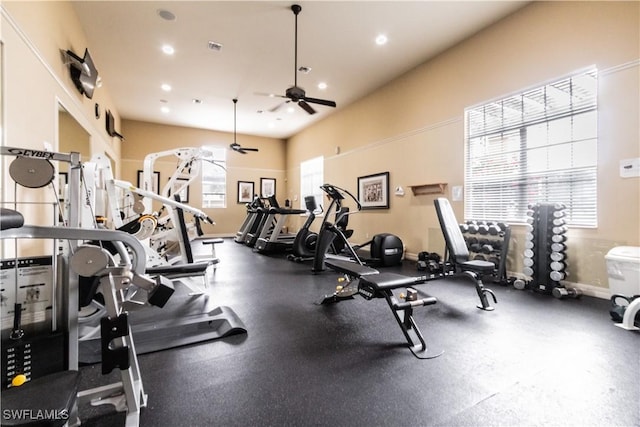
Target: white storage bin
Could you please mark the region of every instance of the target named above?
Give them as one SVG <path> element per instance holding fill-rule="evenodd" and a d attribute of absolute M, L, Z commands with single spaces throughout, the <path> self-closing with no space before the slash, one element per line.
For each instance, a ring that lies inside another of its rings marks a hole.
<path fill-rule="evenodd" d="M 617 294 L 623 295 L 628 297 L 636 295 L 640 295 L 640 247 L 620 246 L 610 250 L 605 257 L 608 274 L 609 287 L 612 295 Z"/>

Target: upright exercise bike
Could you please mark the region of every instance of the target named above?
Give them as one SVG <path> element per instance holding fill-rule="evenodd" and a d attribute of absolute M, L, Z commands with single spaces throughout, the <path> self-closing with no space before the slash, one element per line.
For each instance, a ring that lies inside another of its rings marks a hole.
<path fill-rule="evenodd" d="M 317 215 L 323 213 L 322 206 L 318 207 L 314 196 L 307 196 L 304 198 L 305 202 L 305 206 L 308 212 L 308 216 L 306 221 L 296 235 L 292 247 L 292 253 L 288 255 L 287 259 L 297 262 L 302 262 L 312 260 L 315 255 L 318 237 L 318 233 L 313 232 L 309 229 L 315 220 Z"/>

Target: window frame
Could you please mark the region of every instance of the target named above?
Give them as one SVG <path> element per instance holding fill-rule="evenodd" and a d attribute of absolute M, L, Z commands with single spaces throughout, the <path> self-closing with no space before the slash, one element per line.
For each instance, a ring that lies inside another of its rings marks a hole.
<path fill-rule="evenodd" d="M 529 204 L 540 202 L 561 202 L 568 206 L 568 225 L 584 228 L 596 228 L 598 224 L 597 200 L 598 138 L 598 71 L 594 66 L 575 73 L 466 108 L 464 114 L 464 220 L 492 220 L 518 224 L 526 222 L 526 211 Z M 587 128 L 587 137 L 580 133 Z M 570 200 L 557 200 L 566 196 Z M 565 138 L 558 141 L 558 134 Z M 563 197 L 554 195 L 563 192 Z M 589 118 L 581 124 L 579 120 Z M 570 155 L 559 156 L 563 152 Z M 513 148 L 515 140 L 518 146 Z"/>
<path fill-rule="evenodd" d="M 204 145 L 203 150 L 212 154 L 211 156 L 207 156 L 200 160 L 202 162 L 201 167 L 201 187 L 202 209 L 223 209 L 227 207 L 228 203 L 228 193 L 227 188 L 228 180 L 227 169 L 227 151 L 225 146 L 213 145 Z M 215 171 L 215 175 L 222 176 L 222 184 L 223 192 L 206 192 L 207 185 L 214 185 L 218 181 L 213 181 L 213 184 L 207 184 L 208 175 L 212 175 L 210 171 Z M 221 196 L 223 200 L 216 203 L 208 201 L 208 196 Z"/>

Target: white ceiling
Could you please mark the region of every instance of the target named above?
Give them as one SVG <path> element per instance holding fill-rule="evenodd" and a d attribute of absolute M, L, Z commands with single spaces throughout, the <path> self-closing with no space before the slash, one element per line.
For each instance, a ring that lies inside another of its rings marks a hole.
<path fill-rule="evenodd" d="M 308 74 L 297 72 L 298 86 L 305 88 L 307 96 L 337 101 L 337 109 L 311 103 L 318 114 L 310 115 L 297 106 L 289 113 L 286 107 L 274 112 L 267 111 L 285 100 L 261 95 L 271 93 L 282 95 L 294 82 L 294 16 L 290 6 L 295 2 L 265 1 L 73 1 L 74 6 L 88 39 L 88 47 L 102 80 L 122 118 L 229 132 L 234 131 L 232 98 L 237 98 L 237 133 L 283 138 L 289 137 L 314 122 L 353 102 L 421 63 L 525 5 L 523 1 L 297 1 L 303 8 L 298 17 L 298 66 L 312 67 Z M 176 16 L 174 21 L 163 20 L 158 14 L 158 10 L 168 10 Z M 175 52 L 171 57 L 161 53 L 162 44 L 173 44 Z M 387 45 L 379 46 L 373 41 L 379 33 L 388 36 Z M 220 52 L 208 49 L 209 40 L 222 44 Z M 171 92 L 162 92 L 162 83 L 171 84 Z M 327 89 L 319 90 L 316 85 L 322 81 L 327 83 Z M 169 113 L 160 112 L 163 105 L 171 108 Z"/>

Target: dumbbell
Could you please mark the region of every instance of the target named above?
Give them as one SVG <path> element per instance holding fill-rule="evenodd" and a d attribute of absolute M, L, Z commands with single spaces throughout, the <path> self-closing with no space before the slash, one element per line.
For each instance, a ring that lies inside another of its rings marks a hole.
<path fill-rule="evenodd" d="M 486 223 L 482 223 L 478 225 L 478 230 L 479 234 L 484 235 L 490 234 L 489 233 L 489 228 L 487 224 Z"/>
<path fill-rule="evenodd" d="M 564 218 L 554 218 L 552 222 L 554 226 L 561 226 L 566 225 L 566 222 Z"/>
<path fill-rule="evenodd" d="M 524 258 L 523 261 L 523 265 L 526 267 L 532 267 L 534 264 L 534 260 L 531 258 Z"/>
<path fill-rule="evenodd" d="M 524 280 L 520 279 L 516 279 L 513 283 L 514 288 L 520 290 L 522 290 L 526 288 L 527 286 L 527 282 Z"/>
<path fill-rule="evenodd" d="M 475 255 L 473 259 L 476 260 L 486 261 L 486 257 L 485 256 L 481 254 L 476 254 L 478 255 Z"/>
<path fill-rule="evenodd" d="M 562 243 L 566 241 L 566 235 L 562 234 L 556 234 L 552 236 L 551 240 L 555 243 Z"/>
<path fill-rule="evenodd" d="M 552 230 L 553 234 L 557 235 L 561 235 L 566 233 L 568 231 L 568 227 L 566 226 L 556 226 L 552 228 Z"/>
<path fill-rule="evenodd" d="M 467 244 L 470 248 L 471 245 L 479 243 L 478 240 L 478 238 L 471 236 L 467 238 L 466 239 Z"/>
<path fill-rule="evenodd" d="M 555 252 L 562 252 L 566 250 L 566 245 L 562 243 L 552 243 L 551 248 L 552 251 Z"/>
<path fill-rule="evenodd" d="M 489 263 L 490 262 L 493 263 L 496 269 L 499 268 L 500 260 L 499 258 L 495 256 L 492 256 L 487 259 Z"/>
<path fill-rule="evenodd" d="M 477 223 L 474 222 L 468 225 L 468 232 L 471 234 L 477 234 L 479 231 L 479 227 Z"/>
<path fill-rule="evenodd" d="M 523 270 L 523 272 L 526 276 L 531 277 L 532 277 L 534 273 L 533 268 L 529 267 L 524 267 Z"/>
<path fill-rule="evenodd" d="M 477 253 L 481 252 L 482 247 L 483 246 L 478 243 L 475 243 L 470 245 L 470 250 Z"/>
<path fill-rule="evenodd" d="M 459 227 L 462 233 L 467 233 L 469 230 L 469 226 L 466 224 L 459 224 Z"/>
<path fill-rule="evenodd" d="M 565 268 L 565 263 L 557 261 L 554 261 L 550 263 L 550 268 L 554 271 L 563 271 Z"/>
<path fill-rule="evenodd" d="M 501 233 L 502 229 L 498 224 L 492 223 L 489 227 L 488 231 L 490 235 L 498 235 Z"/>
<path fill-rule="evenodd" d="M 565 276 L 565 272 L 559 271 L 551 271 L 550 276 L 551 280 L 558 282 L 565 279 L 566 275 Z"/>
<path fill-rule="evenodd" d="M 579 298 L 582 294 L 581 290 L 573 288 L 555 287 L 552 291 L 552 295 L 557 298 L 561 299 L 567 297 L 575 298 Z"/>
<path fill-rule="evenodd" d="M 491 244 L 487 243 L 486 243 L 481 246 L 481 252 L 485 253 L 486 254 L 491 254 L 493 251 L 494 253 L 494 248 Z"/>
<path fill-rule="evenodd" d="M 564 258 L 565 260 L 565 254 L 560 252 L 551 252 L 550 257 L 551 260 L 555 262 L 562 261 Z"/>

